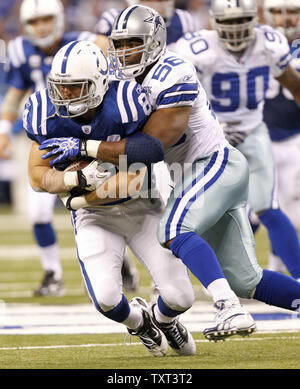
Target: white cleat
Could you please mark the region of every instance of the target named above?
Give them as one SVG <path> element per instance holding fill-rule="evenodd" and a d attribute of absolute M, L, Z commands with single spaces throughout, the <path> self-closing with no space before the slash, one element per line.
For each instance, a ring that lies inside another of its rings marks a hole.
<path fill-rule="evenodd" d="M 143 323 L 141 327 L 136 330 L 134 330 L 127 328 L 129 334 L 133 335 L 138 336 L 141 341 L 154 357 L 162 357 L 166 355 L 168 350 L 168 343 L 164 335 L 160 329 L 155 325 L 153 320 L 149 312 L 149 309 L 146 301 L 139 297 L 135 297 L 129 302 L 133 305 L 137 306 L 141 309 L 143 317 Z"/>
<path fill-rule="evenodd" d="M 206 338 L 213 341 L 223 340 L 233 335 L 248 336 L 256 330 L 256 325 L 251 315 L 247 311 L 244 306 L 240 305 L 236 300 L 229 299 L 227 300 L 220 300 L 215 303 L 215 306 L 218 310 L 215 318 L 216 324 L 214 327 L 206 328 L 203 333 Z"/>

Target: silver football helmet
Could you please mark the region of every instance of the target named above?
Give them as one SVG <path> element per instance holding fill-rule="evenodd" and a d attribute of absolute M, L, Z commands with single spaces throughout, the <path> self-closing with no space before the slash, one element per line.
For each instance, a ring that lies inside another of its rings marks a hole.
<path fill-rule="evenodd" d="M 47 84 L 49 92 L 49 96 L 56 110 L 57 115 L 64 118 L 70 118 L 80 116 L 87 112 L 87 111 L 100 105 L 108 89 L 108 82 L 109 66 L 105 55 L 101 49 L 95 44 L 89 41 L 73 41 L 64 46 L 58 51 L 53 60 L 51 70 L 47 79 Z"/>
<path fill-rule="evenodd" d="M 27 38 L 35 45 L 41 48 L 45 48 L 50 46 L 59 38 L 63 35 L 65 27 L 64 16 L 64 8 L 62 2 L 59 0 L 23 0 L 20 7 L 20 20 L 24 28 L 24 33 Z M 36 36 L 35 30 L 31 24 L 31 21 L 42 18 L 47 16 L 51 16 L 54 18 L 54 22 L 52 30 L 44 36 L 40 37 Z"/>
<path fill-rule="evenodd" d="M 257 22 L 258 11 L 257 9 L 256 0 L 212 0 L 210 10 L 211 21 L 213 29 L 217 31 L 219 39 L 229 51 L 238 52 L 244 50 L 249 44 L 253 38 L 253 33 L 254 27 Z"/>
<path fill-rule="evenodd" d="M 118 79 L 128 79 L 136 77 L 144 72 L 146 67 L 158 60 L 165 50 L 166 46 L 166 27 L 163 18 L 152 8 L 139 5 L 129 7 L 122 11 L 118 18 L 115 19 L 109 41 L 108 54 L 113 71 Z M 127 40 L 133 38 L 140 40 L 140 44 L 136 46 L 128 48 L 118 48 L 122 40 Z M 132 56 L 139 57 L 132 63 Z"/>
<path fill-rule="evenodd" d="M 264 13 L 264 18 L 266 23 L 277 29 L 285 35 L 289 40 L 297 37 L 300 33 L 300 0 L 265 0 L 263 9 Z M 288 16 L 288 11 L 296 12 L 292 19 L 295 19 L 292 24 Z M 281 17 L 279 22 L 275 15 L 279 13 Z"/>
<path fill-rule="evenodd" d="M 167 25 L 168 25 L 173 17 L 175 8 L 175 0 L 163 0 L 159 1 L 155 0 L 149 0 L 145 1 L 141 0 L 127 0 L 128 6 L 137 5 L 142 5 L 147 6 L 155 10 L 163 17 L 166 24 Z"/>

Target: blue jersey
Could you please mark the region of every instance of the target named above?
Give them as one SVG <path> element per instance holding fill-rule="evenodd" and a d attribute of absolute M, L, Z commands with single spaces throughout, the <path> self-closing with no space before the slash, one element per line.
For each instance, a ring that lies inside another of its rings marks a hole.
<path fill-rule="evenodd" d="M 200 26 L 195 18 L 187 11 L 179 9 L 175 9 L 174 14 L 170 22 L 167 26 L 167 45 L 175 42 L 185 33 L 199 30 Z M 96 33 L 108 36 L 112 33 L 112 26 L 115 19 L 123 10 L 109 9 L 102 14 L 96 26 Z"/>
<path fill-rule="evenodd" d="M 98 106 L 96 115 L 91 123 L 83 123 L 77 118 L 61 118 L 57 115 L 54 107 L 49 97 L 47 89 L 40 90 L 31 95 L 25 106 L 23 117 L 23 124 L 29 138 L 41 144 L 46 139 L 58 137 L 73 137 L 81 139 L 89 139 L 109 141 L 117 141 L 142 129 L 147 119 L 151 112 L 151 109 L 145 94 L 140 86 L 136 83 L 132 81 L 115 81 L 109 84 L 109 88 L 103 99 L 102 103 Z"/>
<path fill-rule="evenodd" d="M 6 75 L 6 82 L 8 85 L 24 91 L 30 89 L 34 91 L 40 90 L 46 87 L 46 77 L 50 71 L 53 58 L 53 56 L 46 55 L 45 53 L 23 36 L 19 36 L 10 42 L 8 46 L 8 65 Z M 64 34 L 58 46 L 57 51 L 66 44 L 74 40 L 95 40 L 96 36 L 89 32 L 69 32 Z"/>
<path fill-rule="evenodd" d="M 294 100 L 290 92 L 285 89 L 274 79 L 268 91 L 266 101 L 265 99 L 264 114 L 264 122 L 267 124 L 272 141 L 280 141 L 300 133 L 300 109 Z M 299 48 L 293 47 L 291 45 L 291 53 L 293 54 L 293 58 L 290 64 L 300 72 L 300 52 Z"/>

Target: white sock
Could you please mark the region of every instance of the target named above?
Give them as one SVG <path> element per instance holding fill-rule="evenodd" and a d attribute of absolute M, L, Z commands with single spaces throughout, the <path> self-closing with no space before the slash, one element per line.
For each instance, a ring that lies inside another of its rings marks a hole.
<path fill-rule="evenodd" d="M 286 270 L 286 268 L 280 257 L 276 256 L 271 252 L 269 253 L 268 266 L 268 270 L 277 271 L 275 272 L 280 272 L 284 273 Z"/>
<path fill-rule="evenodd" d="M 132 305 L 130 305 L 130 311 L 129 315 L 126 320 L 121 323 L 125 325 L 130 329 L 135 330 L 137 330 L 143 323 L 143 318 L 142 313 L 140 308 Z"/>
<path fill-rule="evenodd" d="M 42 267 L 45 271 L 53 271 L 55 274 L 55 278 L 57 279 L 61 279 L 62 277 L 63 272 L 62 267 L 60 262 L 58 245 L 56 243 L 50 246 L 42 247 L 39 246 L 40 256 Z"/>
<path fill-rule="evenodd" d="M 214 302 L 214 303 L 220 300 L 234 299 L 238 302 L 240 301 L 239 300 L 235 293 L 232 291 L 227 280 L 225 278 L 221 278 L 212 282 L 208 285 L 207 289 Z"/>
<path fill-rule="evenodd" d="M 159 323 L 170 323 L 174 321 L 176 317 L 170 317 L 166 316 L 160 312 L 159 308 L 157 303 L 154 308 L 154 312 L 155 318 Z"/>

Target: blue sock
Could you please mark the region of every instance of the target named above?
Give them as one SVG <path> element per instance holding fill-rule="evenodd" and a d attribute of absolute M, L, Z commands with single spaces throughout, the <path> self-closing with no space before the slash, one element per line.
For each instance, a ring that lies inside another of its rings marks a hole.
<path fill-rule="evenodd" d="M 209 244 L 194 232 L 189 232 L 176 236 L 171 243 L 170 248 L 174 255 L 181 259 L 186 266 L 202 284 L 206 289 L 209 284 L 217 279 L 225 278 L 216 256 Z"/>
<path fill-rule="evenodd" d="M 100 307 L 98 303 L 97 306 L 97 310 L 103 314 L 105 316 L 110 319 L 121 323 L 128 318 L 130 311 L 129 303 L 128 302 L 127 298 L 123 295 L 122 294 L 122 298 L 119 304 L 113 309 L 109 311 L 104 312 Z"/>
<path fill-rule="evenodd" d="M 299 308 L 300 304 L 300 283 L 291 277 L 277 272 L 267 270 L 263 270 L 263 276 L 260 282 L 256 287 L 255 293 L 253 298 L 257 300 L 261 301 L 267 304 L 291 310 L 295 310 Z"/>
<path fill-rule="evenodd" d="M 37 242 L 40 247 L 46 247 L 52 245 L 56 242 L 56 237 L 55 232 L 51 224 L 52 223 L 46 223 L 44 224 L 34 224 L 33 229 L 34 235 Z"/>
<path fill-rule="evenodd" d="M 158 305 L 160 312 L 164 315 L 168 317 L 175 317 L 181 314 L 186 311 L 177 311 L 170 308 L 166 305 L 160 295 L 158 298 Z"/>
<path fill-rule="evenodd" d="M 300 278 L 300 247 L 297 232 L 296 230 L 286 215 L 279 209 L 269 209 L 258 217 L 267 229 L 273 252 L 280 257 L 283 262 L 294 279 Z"/>

